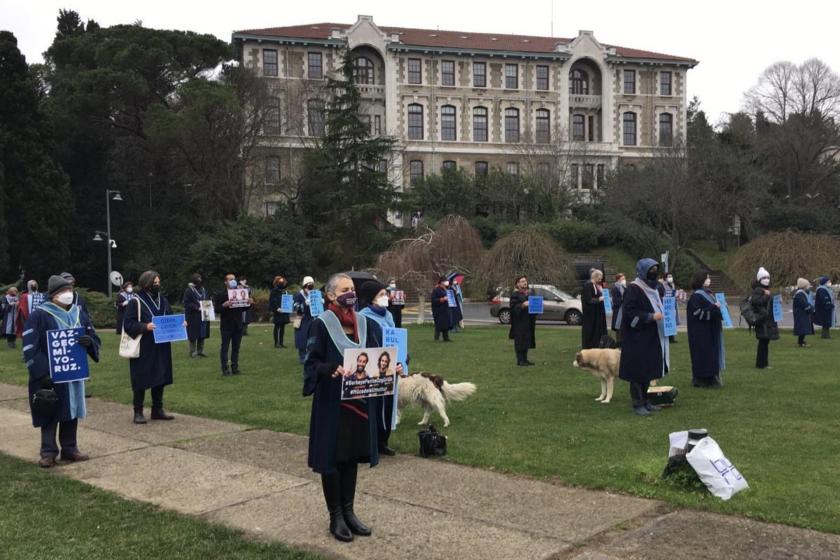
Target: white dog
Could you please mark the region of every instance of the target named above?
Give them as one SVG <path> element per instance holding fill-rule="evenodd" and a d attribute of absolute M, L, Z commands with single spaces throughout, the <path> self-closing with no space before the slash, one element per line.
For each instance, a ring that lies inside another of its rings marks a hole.
<path fill-rule="evenodd" d="M 450 422 L 445 410 L 447 401 L 462 401 L 475 392 L 476 386 L 471 383 L 448 384 L 441 376 L 424 373 L 417 373 L 398 379 L 398 401 L 397 422 L 399 422 L 400 413 L 405 406 L 414 405 L 421 406 L 424 410 L 424 415 L 418 425 L 425 425 L 429 423 L 431 412 L 436 411 L 444 421 L 444 427 L 448 427 Z"/>
<path fill-rule="evenodd" d="M 575 367 L 586 370 L 599 379 L 601 383 L 601 393 L 595 400 L 605 404 L 609 403 L 613 395 L 614 383 L 615 378 L 618 377 L 621 352 L 619 349 L 585 349 L 578 352 L 572 365 Z"/>

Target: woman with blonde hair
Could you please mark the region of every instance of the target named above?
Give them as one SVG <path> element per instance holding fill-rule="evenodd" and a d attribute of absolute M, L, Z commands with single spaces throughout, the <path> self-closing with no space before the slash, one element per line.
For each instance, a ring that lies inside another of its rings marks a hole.
<path fill-rule="evenodd" d="M 603 272 L 598 269 L 593 269 L 590 274 L 590 281 L 585 284 L 581 297 L 583 315 L 582 320 L 582 349 L 599 348 L 603 336 L 607 335 L 606 316 L 602 283 L 603 279 Z"/>

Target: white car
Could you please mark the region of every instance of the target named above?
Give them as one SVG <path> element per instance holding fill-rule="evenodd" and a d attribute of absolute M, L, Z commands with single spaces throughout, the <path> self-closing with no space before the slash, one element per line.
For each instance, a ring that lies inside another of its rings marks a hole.
<path fill-rule="evenodd" d="M 538 316 L 538 320 L 555 321 L 561 321 L 571 325 L 580 325 L 582 318 L 582 309 L 580 297 L 574 297 L 552 285 L 535 284 L 530 286 L 531 295 L 544 297 L 544 313 Z M 503 289 L 491 301 L 490 313 L 503 324 L 510 324 L 510 318 L 509 289 Z"/>

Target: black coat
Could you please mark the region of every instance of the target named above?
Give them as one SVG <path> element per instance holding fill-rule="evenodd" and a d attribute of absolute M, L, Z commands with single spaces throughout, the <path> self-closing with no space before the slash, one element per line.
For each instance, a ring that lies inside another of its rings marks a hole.
<path fill-rule="evenodd" d="M 324 323 L 316 318 L 312 322 L 308 332 L 307 358 L 304 365 L 303 396 L 313 395 L 313 399 L 310 420 L 308 464 L 316 473 L 329 474 L 336 471 L 335 456 L 339 422 L 341 411 L 341 377 L 331 378 L 334 371 L 343 361 L 343 357 L 330 338 Z M 370 466 L 375 466 L 379 460 L 377 430 L 377 419 L 382 415 L 383 397 L 366 399 L 367 405 L 370 447 Z M 382 335 L 381 327 L 374 321 L 357 315 L 357 320 L 367 322 L 367 348 L 381 347 Z"/>
<path fill-rule="evenodd" d="M 814 323 L 824 327 L 834 327 L 835 304 L 830 292 L 831 288 L 825 286 L 821 286 L 817 288 L 815 295 L 815 306 Z"/>
<path fill-rule="evenodd" d="M 617 321 L 623 301 L 624 293 L 624 289 L 621 289 L 617 286 L 613 286 L 610 291 L 612 307 L 611 326 L 611 330 L 616 331 L 620 331 L 620 325 L 617 325 Z"/>
<path fill-rule="evenodd" d="M 722 314 L 719 308 L 712 303 L 699 292 L 694 292 L 687 304 L 687 327 L 693 379 L 707 378 L 714 378 L 720 374 L 720 356 L 722 333 Z"/>
<path fill-rule="evenodd" d="M 622 347 L 619 377 L 629 382 L 645 383 L 662 377 L 667 371 L 659 334 L 658 322 L 654 319 L 654 308 L 642 289 L 633 284 L 629 284 L 625 291 L 622 309 L 622 322 L 621 327 Z"/>
<path fill-rule="evenodd" d="M 431 306 L 436 331 L 447 331 L 451 329 L 449 306 L 447 296 L 447 290 L 437 285 L 432 291 L 430 295 Z M 442 297 L 444 301 L 440 301 Z"/>
<path fill-rule="evenodd" d="M 778 340 L 779 336 L 778 325 L 773 316 L 772 305 L 773 295 L 765 293 L 765 289 L 759 283 L 753 283 L 753 291 L 750 298 L 751 306 L 756 317 L 755 334 L 757 339 L 772 340 Z"/>
<path fill-rule="evenodd" d="M 201 307 L 200 302 L 208 298 L 205 287 L 197 287 L 190 282 L 184 293 L 182 301 L 185 311 L 185 319 L 187 323 L 187 334 L 190 341 L 209 338 L 210 330 L 210 325 L 209 321 L 202 321 Z"/>
<path fill-rule="evenodd" d="M 251 306 L 234 308 L 232 307 L 224 307 L 224 303 L 228 301 L 228 292 L 225 290 L 216 294 L 213 299 L 216 314 L 220 319 L 220 331 L 236 333 L 244 331 L 244 316 L 243 311 L 250 309 Z"/>
<path fill-rule="evenodd" d="M 798 290 L 795 294 L 793 300 L 794 329 L 793 334 L 797 336 L 810 335 L 814 334 L 814 330 L 812 316 L 814 308 L 810 303 L 806 292 Z"/>
<path fill-rule="evenodd" d="M 581 347 L 584 349 L 593 348 L 598 348 L 602 337 L 607 334 L 606 319 L 606 315 L 603 301 L 598 301 L 602 295 L 597 287 L 591 282 L 587 282 L 583 289 L 581 296 L 582 310 L 583 314 L 582 319 L 582 343 Z"/>
<path fill-rule="evenodd" d="M 146 324 L 151 323 L 153 316 L 172 315 L 172 310 L 168 301 L 162 294 L 159 299 L 159 304 L 146 292 L 140 292 L 126 309 L 124 324 L 124 330 L 129 336 L 134 337 L 142 334 L 139 358 L 130 359 L 130 371 L 132 390 L 143 390 L 163 385 L 170 385 L 173 381 L 173 373 L 171 351 L 171 343 L 155 344 L 153 333 L 146 330 Z M 140 302 L 140 315 L 138 316 L 138 298 Z"/>
<path fill-rule="evenodd" d="M 509 338 L 514 340 L 514 349 L 519 352 L 531 349 L 536 348 L 535 330 L 536 318 L 536 314 L 530 314 L 528 307 L 522 304 L 528 301 L 529 294 L 515 291 L 510 295 L 511 324 L 510 325 Z"/>
<path fill-rule="evenodd" d="M 286 324 L 290 322 L 289 313 L 285 313 L 278 311 L 282 304 L 282 296 L 288 294 L 287 289 L 278 286 L 271 289 L 269 300 L 269 308 L 272 313 L 272 319 L 274 324 Z"/>
<path fill-rule="evenodd" d="M 133 295 L 123 291 L 121 291 L 117 294 L 115 303 L 116 311 L 116 334 L 122 334 L 122 329 L 125 312 L 128 302 L 132 299 Z"/>

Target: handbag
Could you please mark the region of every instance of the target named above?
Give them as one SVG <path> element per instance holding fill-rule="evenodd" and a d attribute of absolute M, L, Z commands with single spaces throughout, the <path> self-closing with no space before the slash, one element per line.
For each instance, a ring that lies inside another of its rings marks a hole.
<path fill-rule="evenodd" d="M 292 321 L 293 328 L 295 329 L 299 329 L 301 325 L 302 320 L 302 316 L 296 314 Z"/>
<path fill-rule="evenodd" d="M 431 423 L 427 428 L 418 432 L 420 447 L 420 454 L 423 457 L 438 456 L 444 456 L 447 452 L 447 440 L 446 436 L 437 431 Z"/>
<path fill-rule="evenodd" d="M 140 344 L 143 334 L 133 337 L 129 336 L 123 327 L 120 341 L 119 352 L 119 356 L 123 358 L 132 359 L 140 358 Z M 138 322 L 141 315 L 140 303 L 139 298 L 134 298 L 137 303 L 137 308 Z"/>
<path fill-rule="evenodd" d="M 33 394 L 32 401 L 32 412 L 36 415 L 46 417 L 51 417 L 55 416 L 59 398 L 54 389 L 48 388 L 43 388 L 38 390 Z"/>

